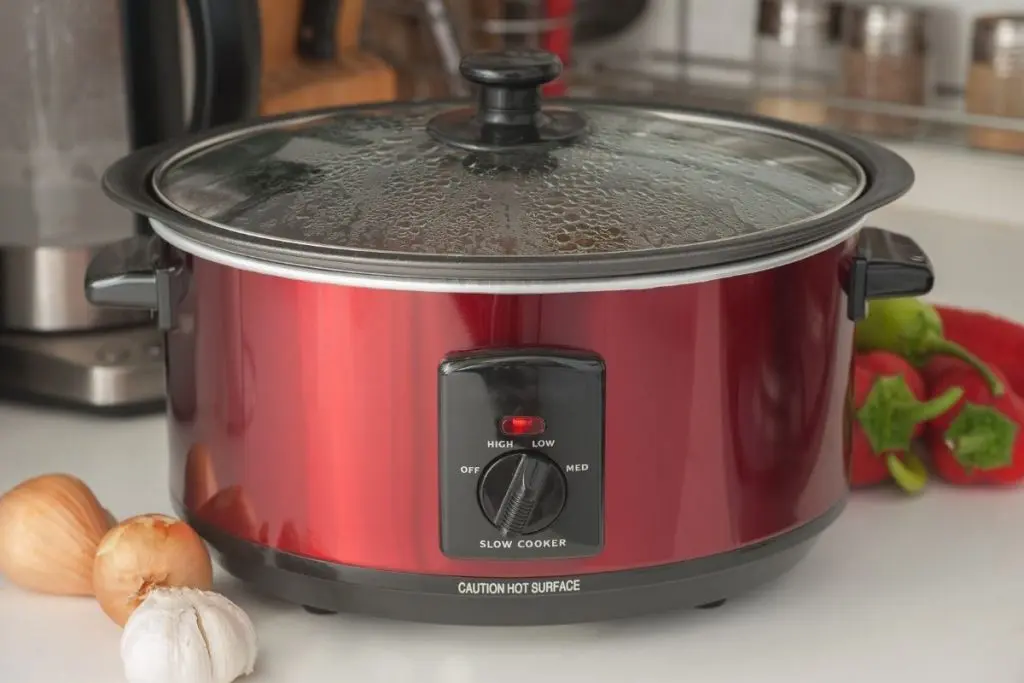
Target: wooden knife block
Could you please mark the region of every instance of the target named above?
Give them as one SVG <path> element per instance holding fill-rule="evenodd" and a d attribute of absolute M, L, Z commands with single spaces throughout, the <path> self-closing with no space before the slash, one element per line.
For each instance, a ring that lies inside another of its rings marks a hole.
<path fill-rule="evenodd" d="M 266 116 L 289 112 L 328 107 L 394 100 L 397 95 L 397 79 L 394 71 L 383 59 L 359 49 L 359 37 L 362 21 L 362 2 L 347 0 L 342 3 L 342 12 L 336 27 L 337 59 L 332 62 L 311 62 L 303 60 L 297 55 L 297 46 L 302 0 L 260 0 L 262 32 L 262 69 L 260 114 Z"/>

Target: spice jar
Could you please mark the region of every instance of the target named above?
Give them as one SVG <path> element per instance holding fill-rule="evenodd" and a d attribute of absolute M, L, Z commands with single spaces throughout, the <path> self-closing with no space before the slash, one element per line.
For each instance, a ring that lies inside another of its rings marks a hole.
<path fill-rule="evenodd" d="M 971 62 L 966 91 L 966 110 L 971 114 L 1012 117 L 1024 117 L 1024 15 L 981 16 L 974 21 Z M 979 148 L 1018 153 L 1024 152 L 1024 132 L 977 126 L 968 129 L 968 138 L 971 145 Z"/>
<path fill-rule="evenodd" d="M 828 118 L 827 96 L 838 71 L 838 33 L 840 4 L 823 0 L 761 0 L 758 11 L 755 57 L 757 68 L 755 109 L 759 114 L 811 125 L 824 125 Z"/>
<path fill-rule="evenodd" d="M 923 106 L 926 101 L 928 74 L 928 14 L 921 8 L 879 3 L 844 6 L 841 21 L 841 93 L 845 99 L 916 106 Z M 885 135 L 904 136 L 914 134 L 917 123 L 916 119 L 847 107 L 836 113 L 837 122 L 846 128 L 865 133 Z"/>

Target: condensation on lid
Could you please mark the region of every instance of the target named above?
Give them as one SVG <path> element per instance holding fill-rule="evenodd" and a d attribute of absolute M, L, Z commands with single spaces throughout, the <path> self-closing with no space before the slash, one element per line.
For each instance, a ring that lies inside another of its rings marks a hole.
<path fill-rule="evenodd" d="M 774 235 L 822 218 L 857 199 L 868 181 L 861 166 L 841 152 L 772 128 L 683 112 L 570 102 L 588 120 L 588 135 L 565 146 L 495 162 L 436 141 L 426 131 L 427 121 L 456 105 L 450 103 L 384 105 L 261 124 L 188 148 L 167 161 L 152 175 L 153 190 L 170 208 L 243 239 L 247 235 L 294 250 L 310 249 L 375 256 L 538 258 L 636 253 L 732 243 L 752 238 L 770 243 Z"/>

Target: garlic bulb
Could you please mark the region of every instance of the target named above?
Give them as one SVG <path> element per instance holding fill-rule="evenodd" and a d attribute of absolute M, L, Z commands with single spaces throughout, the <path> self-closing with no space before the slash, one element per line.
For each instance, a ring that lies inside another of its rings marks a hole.
<path fill-rule="evenodd" d="M 237 605 L 218 593 L 188 588 L 155 588 L 129 618 L 122 635 L 121 654 L 127 683 L 229 683 L 239 677 L 253 672 L 257 653 L 257 637 L 251 620 Z"/>
<path fill-rule="evenodd" d="M 92 575 L 94 558 L 99 541 L 112 525 L 107 513 L 90 489 L 80 480 L 70 475 L 49 474 L 27 480 L 0 497 L 0 573 L 13 583 L 29 590 L 60 595 L 92 595 Z"/>
<path fill-rule="evenodd" d="M 118 624 L 123 626 L 131 614 L 146 598 L 151 590 L 158 587 L 182 587 L 208 589 L 212 586 L 212 562 L 205 544 L 192 528 L 183 521 L 160 514 L 149 514 L 129 518 L 109 531 L 101 540 L 96 551 L 92 577 L 93 592 L 105 613 Z"/>

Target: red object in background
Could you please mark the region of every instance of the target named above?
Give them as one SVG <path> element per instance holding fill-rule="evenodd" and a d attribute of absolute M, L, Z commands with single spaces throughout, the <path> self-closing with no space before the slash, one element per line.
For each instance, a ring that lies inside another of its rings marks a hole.
<path fill-rule="evenodd" d="M 445 294 L 365 289 L 297 281 L 242 271 L 191 257 L 192 281 L 178 314 L 192 323 L 168 334 L 171 404 L 194 403 L 195 412 L 170 411 L 173 494 L 177 501 L 196 501 L 185 473 L 188 450 L 195 442 L 207 446 L 222 489 L 231 491 L 231 499 L 188 509 L 196 518 L 243 539 L 338 564 L 434 575 L 500 577 L 575 575 L 669 564 L 729 551 L 765 540 L 829 513 L 847 494 L 845 466 L 853 325 L 846 317 L 846 300 L 838 274 L 854 245 L 855 240 L 789 265 L 722 280 L 644 290 L 534 295 Z M 516 561 L 452 559 L 441 552 L 439 539 L 438 432 L 438 366 L 447 354 L 464 350 L 539 346 L 579 348 L 600 354 L 606 365 L 604 548 L 597 556 L 572 559 Z M 220 373 L 213 370 L 237 361 L 244 350 L 252 369 L 243 373 Z M 225 315 L 236 321 L 234 335 L 222 334 Z"/>
<path fill-rule="evenodd" d="M 573 34 L 572 27 L 572 17 L 574 9 L 574 0 L 545 0 L 546 18 L 551 21 L 557 23 L 559 27 L 544 34 L 541 43 L 542 48 L 557 55 L 561 60 L 565 69 L 571 68 Z M 563 75 L 556 80 L 542 87 L 543 95 L 554 97 L 563 96 L 567 93 L 566 77 L 563 70 Z"/>

